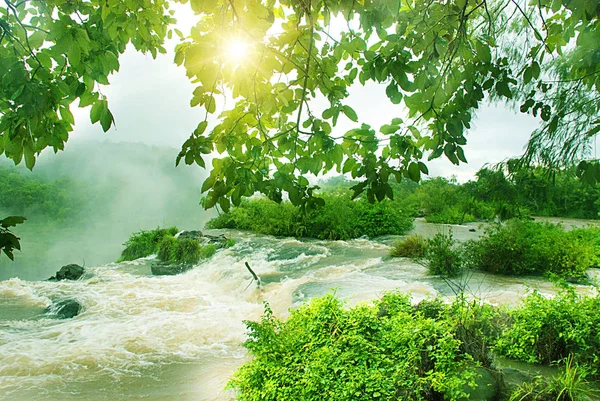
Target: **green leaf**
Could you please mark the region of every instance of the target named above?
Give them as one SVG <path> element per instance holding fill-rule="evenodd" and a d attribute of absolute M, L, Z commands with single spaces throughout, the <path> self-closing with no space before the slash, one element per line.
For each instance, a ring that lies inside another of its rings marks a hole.
<path fill-rule="evenodd" d="M 108 108 L 107 104 L 105 101 L 105 106 L 102 111 L 100 118 L 100 121 L 103 131 L 106 132 L 110 129 L 111 126 L 114 122 L 114 118 L 112 114 Z"/>
<path fill-rule="evenodd" d="M 21 216 L 10 216 L 0 220 L 0 226 L 3 228 L 7 228 L 16 226 L 16 225 L 24 223 L 27 219 L 25 217 Z"/>
<path fill-rule="evenodd" d="M 415 182 L 419 182 L 420 180 L 421 170 L 418 163 L 412 162 L 409 165 L 407 170 L 408 176 L 411 180 Z"/>
<path fill-rule="evenodd" d="M 358 122 L 358 117 L 355 111 L 349 106 L 348 105 L 344 105 L 342 108 L 342 112 L 351 120 L 354 122 Z"/>
<path fill-rule="evenodd" d="M 106 106 L 104 100 L 97 100 L 92 106 L 90 113 L 90 119 L 93 124 L 94 124 L 99 121 Z"/>

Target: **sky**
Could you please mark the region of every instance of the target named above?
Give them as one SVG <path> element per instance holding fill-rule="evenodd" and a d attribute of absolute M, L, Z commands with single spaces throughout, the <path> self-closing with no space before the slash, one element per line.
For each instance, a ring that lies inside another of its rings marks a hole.
<path fill-rule="evenodd" d="M 117 125 L 104 134 L 99 124 L 91 125 L 89 118 L 89 109 L 73 109 L 76 120 L 75 131 L 71 133 L 70 142 L 82 140 L 105 140 L 117 142 L 139 142 L 154 146 L 179 148 L 203 118 L 205 112 L 197 107 L 191 108 L 189 104 L 194 87 L 186 76 L 184 67 L 175 66 L 173 49 L 178 40 L 173 39 L 167 44 L 168 54 L 153 59 L 150 55 L 143 55 L 130 48 L 120 57 L 121 70 L 110 78 L 110 86 L 104 87 L 102 91 L 108 98 L 110 107 Z M 537 121 L 529 116 L 514 112 L 501 105 L 486 105 L 478 113 L 467 136 L 468 144 L 464 147 L 468 163 L 455 166 L 443 156 L 428 163 L 431 176 L 455 177 L 461 182 L 471 179 L 476 171 L 486 164 L 493 164 L 522 153 L 530 133 L 537 127 Z M 351 88 L 348 103 L 358 112 L 360 121 L 377 127 L 400 115 L 400 106 L 392 104 L 386 97 L 384 85 L 368 84 L 364 87 L 357 85 Z M 343 132 L 354 127 L 351 122 L 340 119 L 336 130 Z M 183 19 L 188 29 L 193 19 L 186 14 Z"/>

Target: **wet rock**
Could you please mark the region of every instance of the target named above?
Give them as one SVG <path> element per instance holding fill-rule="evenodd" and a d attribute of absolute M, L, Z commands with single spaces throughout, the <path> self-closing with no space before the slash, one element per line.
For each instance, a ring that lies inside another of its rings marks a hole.
<path fill-rule="evenodd" d="M 58 301 L 47 308 L 46 307 L 45 313 L 54 315 L 59 319 L 68 319 L 72 318 L 76 316 L 81 312 L 82 308 L 81 304 L 77 300 L 73 299 L 65 299 Z"/>
<path fill-rule="evenodd" d="M 174 275 L 182 273 L 187 271 L 193 268 L 195 266 L 192 264 L 175 264 L 160 262 L 151 264 L 151 271 L 153 275 Z"/>
<path fill-rule="evenodd" d="M 200 230 L 191 230 L 189 231 L 184 231 L 178 234 L 176 238 L 180 240 L 183 239 L 193 239 L 199 241 L 203 245 L 214 245 L 218 249 L 225 247 L 226 243 L 228 239 L 224 234 L 218 235 L 203 234 Z"/>
<path fill-rule="evenodd" d="M 70 264 L 64 266 L 57 272 L 55 276 L 49 278 L 48 281 L 74 280 L 77 280 L 84 274 L 85 270 L 82 266 L 75 264 Z"/>
<path fill-rule="evenodd" d="M 198 230 L 192 230 L 188 231 L 183 231 L 176 236 L 176 238 L 181 239 L 194 239 L 199 240 L 204 236 L 202 232 Z"/>

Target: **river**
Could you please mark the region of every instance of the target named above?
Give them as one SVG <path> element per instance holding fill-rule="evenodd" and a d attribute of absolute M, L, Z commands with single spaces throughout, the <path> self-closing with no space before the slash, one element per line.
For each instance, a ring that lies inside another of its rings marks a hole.
<path fill-rule="evenodd" d="M 439 277 L 429 276 L 423 266 L 407 260 L 390 258 L 388 254 L 394 238 L 362 239 L 347 241 L 303 241 L 227 231 L 237 241 L 234 247 L 219 251 L 212 259 L 181 275 L 154 277 L 150 272 L 152 257 L 135 261 L 87 268 L 84 279 L 73 282 L 25 281 L 15 277 L 0 282 L 0 400 L 64 401 L 69 400 L 193 400 L 198 401 L 235 400 L 233 392 L 224 389 L 229 377 L 247 358 L 242 344 L 246 332 L 243 320 L 259 320 L 265 300 L 279 317 L 285 318 L 289 309 L 308 299 L 333 291 L 350 304 L 374 299 L 384 292 L 396 289 L 412 293 L 414 302 L 434 295 L 453 296 L 452 286 Z M 467 292 L 496 304 L 513 304 L 532 287 L 549 294 L 554 292 L 552 284 L 540 278 L 511 278 L 474 273 L 465 284 Z M 53 300 L 76 297 L 84 307 L 83 313 L 73 319 L 57 320 L 42 313 Z M 455 238 L 462 240 L 478 237 L 483 230 L 474 225 L 452 226 Z M 429 235 L 449 228 L 417 221 L 415 231 Z M 243 265 L 246 261 L 265 283 L 260 290 Z M 580 285 L 581 292 L 591 290 Z"/>

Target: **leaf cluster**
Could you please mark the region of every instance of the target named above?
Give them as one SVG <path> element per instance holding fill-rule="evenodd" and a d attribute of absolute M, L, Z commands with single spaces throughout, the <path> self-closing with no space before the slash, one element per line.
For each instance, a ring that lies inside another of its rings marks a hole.
<path fill-rule="evenodd" d="M 40 152 L 49 146 L 56 152 L 63 149 L 75 122 L 71 107 L 77 100 L 79 107 L 91 106 L 90 117 L 92 123 L 99 122 L 106 132 L 114 123 L 114 117 L 108 107 L 108 101 L 101 91 L 100 85 L 109 85 L 108 77 L 120 69 L 119 57 L 130 43 L 138 51 L 151 53 L 153 57 L 167 52 L 162 45 L 166 37 L 169 24 L 174 22 L 168 0 L 125 0 L 23 1 L 5 0 L 5 7 L 0 7 L 0 110 L 0 152 L 18 164 L 24 159 L 27 168 L 32 169 Z"/>
<path fill-rule="evenodd" d="M 27 218 L 20 216 L 8 216 L 1 220 L 0 221 L 0 251 L 4 252 L 5 255 L 12 260 L 14 260 L 14 255 L 13 253 L 14 249 L 20 250 L 21 248 L 19 240 L 21 239 L 10 231 L 10 228 L 23 223 Z"/>

